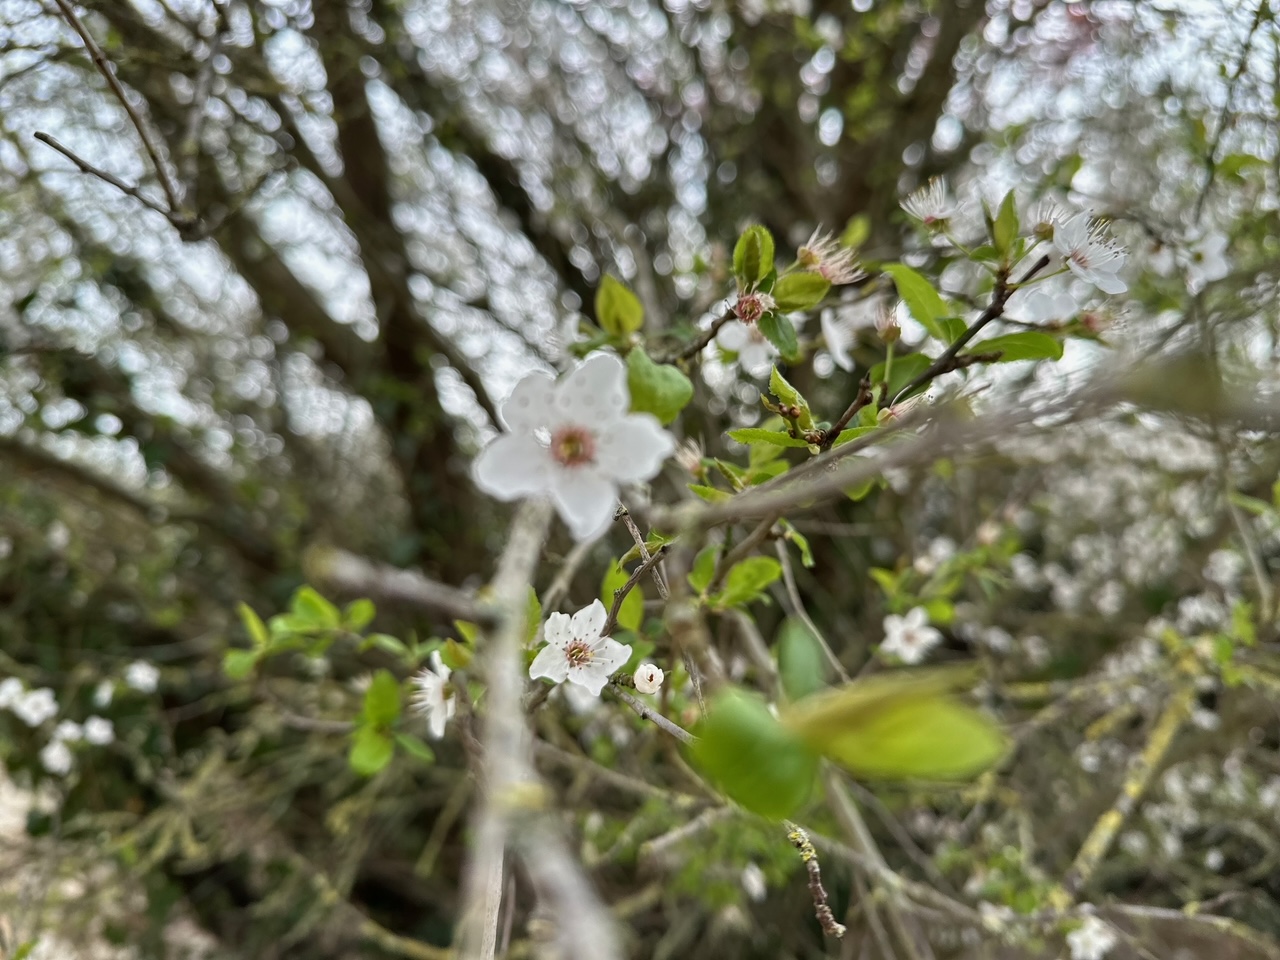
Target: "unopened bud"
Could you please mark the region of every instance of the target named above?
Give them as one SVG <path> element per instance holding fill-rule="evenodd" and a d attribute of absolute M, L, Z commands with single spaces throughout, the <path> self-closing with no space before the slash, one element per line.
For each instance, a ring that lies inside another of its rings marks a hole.
<path fill-rule="evenodd" d="M 664 671 L 652 663 L 642 663 L 634 673 L 633 679 L 637 692 L 644 694 L 654 694 L 659 691 L 665 678 Z"/>

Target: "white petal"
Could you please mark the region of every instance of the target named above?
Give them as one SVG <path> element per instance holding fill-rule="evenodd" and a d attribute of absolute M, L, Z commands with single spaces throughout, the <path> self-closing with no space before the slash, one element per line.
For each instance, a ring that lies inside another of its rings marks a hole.
<path fill-rule="evenodd" d="M 632 653 L 631 647 L 608 637 L 600 639 L 592 648 L 592 664 L 606 670 L 611 674 L 627 663 Z"/>
<path fill-rule="evenodd" d="M 472 465 L 472 475 L 475 483 L 484 492 L 500 500 L 512 500 L 546 491 L 551 460 L 548 451 L 529 433 L 509 433 L 498 437 L 477 456 Z"/>
<path fill-rule="evenodd" d="M 451 669 L 443 663 L 438 650 L 432 652 L 429 659 L 429 663 L 432 670 L 435 673 L 444 681 L 448 681 L 451 675 Z"/>
<path fill-rule="evenodd" d="M 552 494 L 557 510 L 575 538 L 580 541 L 591 539 L 609 524 L 616 508 L 617 492 L 616 486 L 593 470 L 581 467 L 559 470 L 552 481 Z"/>
<path fill-rule="evenodd" d="M 1127 290 L 1127 284 L 1114 273 L 1110 273 L 1096 272 L 1092 279 L 1094 283 L 1102 290 L 1106 293 L 1114 295 L 1122 293 Z"/>
<path fill-rule="evenodd" d="M 623 415 L 628 409 L 630 400 L 625 366 L 616 355 L 600 352 L 594 354 L 557 384 L 555 394 L 558 416 L 579 425 L 586 426 L 609 422 Z"/>
<path fill-rule="evenodd" d="M 617 422 L 598 436 L 596 462 L 602 473 L 621 483 L 631 483 L 650 479 L 660 471 L 663 463 L 675 451 L 675 443 L 670 433 L 663 430 L 657 418 L 648 414 L 631 414 Z"/>
<path fill-rule="evenodd" d="M 904 620 L 904 625 L 909 629 L 918 630 L 925 627 L 928 623 L 928 612 L 922 607 L 916 607 L 909 611 Z"/>
<path fill-rule="evenodd" d="M 826 310 L 820 316 L 820 325 L 827 349 L 836 365 L 847 373 L 855 367 L 848 351 L 853 341 L 852 331 L 846 323 L 839 319 L 834 311 Z"/>
<path fill-rule="evenodd" d="M 529 674 L 531 679 L 547 678 L 557 683 L 563 682 L 567 677 L 569 670 L 569 662 L 562 649 L 553 645 L 547 644 L 538 654 L 530 666 Z"/>
<path fill-rule="evenodd" d="M 748 342 L 749 336 L 745 325 L 738 322 L 730 322 L 721 327 L 715 337 L 716 342 L 721 348 L 737 353 Z"/>
<path fill-rule="evenodd" d="M 587 641 L 591 641 L 599 637 L 601 631 L 607 619 L 607 612 L 602 602 L 598 598 L 588 606 L 578 611 L 573 615 L 571 631 L 575 638 Z"/>
<path fill-rule="evenodd" d="M 555 389 L 554 379 L 536 372 L 524 378 L 518 383 L 510 396 L 501 406 L 500 417 L 512 431 L 529 432 L 546 424 L 551 412 Z"/>
<path fill-rule="evenodd" d="M 448 714 L 445 707 L 442 703 L 430 711 L 428 718 L 428 734 L 431 739 L 441 739 L 444 734 L 448 718 Z"/>
<path fill-rule="evenodd" d="M 571 619 L 568 615 L 560 612 L 552 612 L 548 617 L 544 625 L 543 633 L 545 641 L 549 644 L 563 649 L 573 638 Z"/>
<path fill-rule="evenodd" d="M 591 663 L 573 667 L 569 676 L 570 681 L 584 687 L 597 697 L 608 682 L 611 673 L 618 668 L 594 659 Z"/>

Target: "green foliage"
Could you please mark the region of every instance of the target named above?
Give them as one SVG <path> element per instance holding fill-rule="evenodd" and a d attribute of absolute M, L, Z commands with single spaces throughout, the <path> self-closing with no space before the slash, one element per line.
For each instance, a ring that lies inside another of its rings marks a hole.
<path fill-rule="evenodd" d="M 728 436 L 737 442 L 749 445 L 766 444 L 782 447 L 793 448 L 806 448 L 811 445 L 803 439 L 793 437 L 783 432 L 757 428 L 741 428 L 727 432 Z"/>
<path fill-rule="evenodd" d="M 1002 259 L 1007 259 L 1013 250 L 1014 244 L 1019 232 L 1019 219 L 1017 211 L 1015 194 L 1012 190 L 1007 193 L 1002 202 L 991 228 L 992 245 Z"/>
<path fill-rule="evenodd" d="M 663 425 L 671 423 L 687 405 L 693 396 L 693 385 L 687 376 L 674 366 L 654 363 L 642 349 L 638 347 L 630 351 L 627 357 L 628 381 L 632 412 L 652 413 Z"/>
<path fill-rule="evenodd" d="M 359 632 L 371 623 L 376 614 L 376 608 L 371 600 L 360 598 L 347 605 L 342 614 L 342 628 L 354 632 Z"/>
<path fill-rule="evenodd" d="M 628 593 L 621 606 L 617 621 L 622 628 L 633 631 L 639 631 L 643 618 L 644 597 L 641 584 L 637 583 Z M 613 560 L 607 569 L 602 582 L 600 592 L 601 600 L 606 609 L 611 609 L 614 599 L 614 593 L 624 585 L 629 578 L 628 572 L 620 566 L 619 561 Z"/>
<path fill-rule="evenodd" d="M 800 359 L 799 343 L 794 326 L 786 316 L 777 312 L 771 312 L 761 317 L 756 324 L 760 332 L 779 352 L 788 361 L 795 362 Z"/>
<path fill-rule="evenodd" d="M 768 587 L 781 576 L 781 564 L 771 557 L 746 557 L 734 565 L 725 576 L 723 590 L 712 599 L 713 606 L 720 609 L 737 606 L 742 606 L 761 598 Z"/>
<path fill-rule="evenodd" d="M 782 312 L 806 310 L 813 308 L 825 298 L 831 287 L 831 283 L 819 274 L 811 272 L 795 272 L 780 276 L 772 291 L 772 295 L 777 303 L 777 309 Z"/>
<path fill-rule="evenodd" d="M 362 721 L 367 725 L 382 728 L 388 727 L 399 718 L 401 710 L 400 684 L 388 670 L 379 670 L 373 676 L 363 700 Z"/>
<path fill-rule="evenodd" d="M 808 431 L 814 429 L 814 422 L 808 402 L 775 367 L 771 372 L 770 379 L 770 392 L 785 406 L 797 410 L 796 425 L 802 430 Z"/>
<path fill-rule="evenodd" d="M 270 636 L 267 627 L 253 609 L 248 604 L 241 602 L 237 607 L 243 626 L 255 649 L 264 649 L 269 644 Z"/>
<path fill-rule="evenodd" d="M 372 776 L 380 772 L 391 762 L 394 754 L 394 744 L 392 736 L 387 731 L 366 725 L 361 725 L 353 732 L 348 758 L 350 768 L 356 773 L 362 776 Z"/>
<path fill-rule="evenodd" d="M 1045 359 L 1056 360 L 1062 358 L 1063 346 L 1059 340 L 1047 334 L 1036 331 L 1023 331 L 989 338 L 969 345 L 963 353 L 967 355 L 1000 352 L 999 362 L 1008 362 Z"/>
<path fill-rule="evenodd" d="M 740 290 L 750 289 L 766 278 L 774 270 L 774 241 L 768 230 L 761 226 L 756 225 L 747 228 L 738 240 L 733 253 L 733 268 Z"/>
<path fill-rule="evenodd" d="M 883 266 L 883 270 L 893 278 L 900 297 L 905 302 L 910 313 L 933 337 L 945 341 L 946 333 L 941 324 L 942 319 L 951 316 L 953 312 L 947 305 L 935 288 L 924 276 L 904 264 L 891 263 Z"/>
<path fill-rule="evenodd" d="M 780 627 L 775 641 L 777 650 L 779 673 L 784 692 L 789 701 L 798 701 L 820 690 L 827 684 L 830 670 L 818 640 L 804 623 L 798 617 L 787 617 Z"/>
<path fill-rule="evenodd" d="M 699 595 L 705 593 L 713 577 L 720 549 L 714 544 L 703 548 L 696 556 L 687 578 L 691 588 Z"/>
<path fill-rule="evenodd" d="M 643 308 L 638 298 L 625 284 L 610 275 L 605 275 L 596 293 L 595 304 L 596 318 L 602 328 L 608 333 L 616 337 L 623 337 L 636 332 L 642 328 L 644 320 Z"/>

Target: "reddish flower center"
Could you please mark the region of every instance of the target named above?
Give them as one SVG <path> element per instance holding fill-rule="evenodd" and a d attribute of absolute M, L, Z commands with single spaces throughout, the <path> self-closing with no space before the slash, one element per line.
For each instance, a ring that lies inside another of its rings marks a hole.
<path fill-rule="evenodd" d="M 556 431 L 551 438 L 550 450 L 554 459 L 565 466 L 572 467 L 590 463 L 594 461 L 596 450 L 595 436 L 588 430 L 577 426 L 565 426 Z"/>
<path fill-rule="evenodd" d="M 571 666 L 580 667 L 590 664 L 592 660 L 592 653 L 590 645 L 584 641 L 574 640 L 569 643 L 565 649 L 565 655 L 568 662 Z"/>
<path fill-rule="evenodd" d="M 749 294 L 739 298 L 735 311 L 742 322 L 749 324 L 755 323 L 763 314 L 763 304 L 758 294 Z"/>

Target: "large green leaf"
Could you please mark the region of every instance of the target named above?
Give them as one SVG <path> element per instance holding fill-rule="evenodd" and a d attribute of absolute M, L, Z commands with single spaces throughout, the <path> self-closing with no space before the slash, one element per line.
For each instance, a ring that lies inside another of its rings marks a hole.
<path fill-rule="evenodd" d="M 400 717 L 401 707 L 400 684 L 388 670 L 380 670 L 375 673 L 365 694 L 363 705 L 363 718 L 366 723 L 375 727 L 387 727 Z"/>
<path fill-rule="evenodd" d="M 652 413 L 664 425 L 671 423 L 693 397 L 693 385 L 687 376 L 674 366 L 654 363 L 640 347 L 631 350 L 627 357 L 628 381 L 632 411 Z"/>
<path fill-rule="evenodd" d="M 777 721 L 761 699 L 735 689 L 726 689 L 713 700 L 706 715 L 694 730 L 699 739 L 690 747 L 690 754 L 696 766 L 729 797 L 747 809 L 772 819 L 783 819 L 793 815 L 810 794 L 819 758 Z"/>
<path fill-rule="evenodd" d="M 753 287 L 772 272 L 774 265 L 774 241 L 768 230 L 762 226 L 754 225 L 746 229 L 735 245 L 733 257 L 734 273 L 740 287 L 745 290 Z"/>
<path fill-rule="evenodd" d="M 931 335 L 941 341 L 946 341 L 946 332 L 940 322 L 944 318 L 950 316 L 953 312 L 930 282 L 916 271 L 904 264 L 890 263 L 881 268 L 894 279 L 900 298 L 905 302 L 910 313 Z"/>
<path fill-rule="evenodd" d="M 741 428 L 727 432 L 729 437 L 740 443 L 750 445 L 767 444 L 779 447 L 801 448 L 810 446 L 808 442 L 802 439 L 793 437 L 786 433 L 759 428 Z"/>
<path fill-rule="evenodd" d="M 994 337 L 972 344 L 963 352 L 967 354 L 980 354 L 1000 352 L 999 362 L 1046 359 L 1056 360 L 1061 358 L 1063 351 L 1063 344 L 1053 337 L 1037 331 L 1023 331 Z"/>
<path fill-rule="evenodd" d="M 774 346 L 785 359 L 794 363 L 800 356 L 798 340 L 794 325 L 786 316 L 778 312 L 771 312 L 761 317 L 757 322 L 758 329 L 768 342 Z"/>
<path fill-rule="evenodd" d="M 828 757 L 860 778 L 886 780 L 914 779 L 940 781 L 963 779 L 977 775 L 999 761 L 1007 749 L 1006 739 L 995 722 L 957 699 L 952 691 L 973 679 L 970 671 L 946 669 L 897 671 L 865 678 L 803 700 L 781 713 L 781 723 L 812 750 Z"/>
<path fill-rule="evenodd" d="M 788 616 L 779 629 L 776 640 L 776 648 L 781 682 L 788 699 L 794 702 L 814 694 L 826 685 L 829 671 L 825 655 L 818 640 L 801 619 Z"/>
<path fill-rule="evenodd" d="M 721 608 L 743 605 L 760 597 L 768 586 L 778 579 L 781 574 L 781 564 L 775 558 L 758 556 L 745 558 L 731 568 L 725 578 L 723 591 L 716 597 L 716 605 Z"/>
<path fill-rule="evenodd" d="M 808 271 L 791 273 L 778 278 L 772 292 L 779 311 L 787 312 L 810 309 L 820 303 L 830 290 L 831 284 L 827 279 L 819 274 Z"/>
<path fill-rule="evenodd" d="M 643 325 L 643 308 L 638 298 L 628 287 L 611 275 L 606 275 L 602 280 L 596 294 L 595 302 L 596 318 L 601 328 L 615 336 L 623 336 L 640 330 Z"/>
<path fill-rule="evenodd" d="M 357 728 L 353 735 L 348 759 L 351 769 L 362 776 L 371 776 L 381 771 L 391 761 L 394 751 L 394 745 L 391 735 L 384 731 L 365 725 Z"/>

